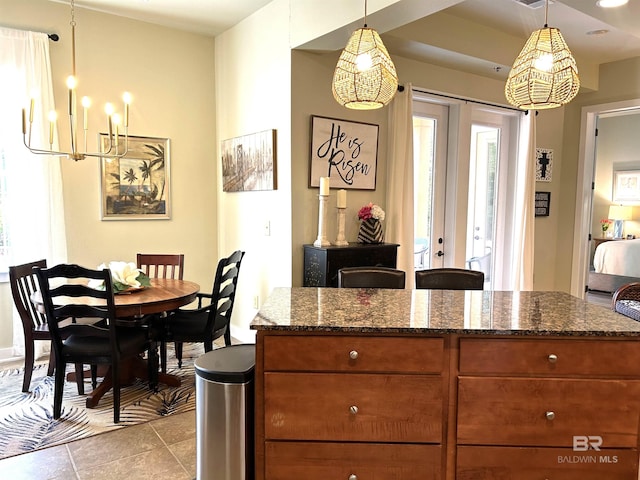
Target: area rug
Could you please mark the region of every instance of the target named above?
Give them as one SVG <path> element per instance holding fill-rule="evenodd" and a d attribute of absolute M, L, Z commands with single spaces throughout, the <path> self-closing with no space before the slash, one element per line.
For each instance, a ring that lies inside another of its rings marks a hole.
<path fill-rule="evenodd" d="M 30 392 L 22 393 L 23 368 L 13 368 L 0 371 L 0 459 L 88 437 L 101 433 L 142 423 L 169 415 L 195 410 L 195 380 L 193 363 L 204 351 L 201 344 L 184 344 L 182 368 L 178 368 L 173 349 L 168 347 L 167 372 L 182 378 L 179 388 L 160 384 L 157 392 L 150 390 L 147 383 L 140 381 L 121 389 L 121 411 L 119 424 L 113 424 L 113 395 L 111 390 L 103 396 L 96 408 L 90 409 L 85 408 L 86 395 L 78 395 L 75 382 L 66 382 L 63 396 L 62 417 L 58 420 L 53 419 L 53 405 L 54 377 L 47 377 L 47 363 L 39 363 L 34 368 Z M 85 393 L 91 393 L 90 379 L 85 379 Z"/>

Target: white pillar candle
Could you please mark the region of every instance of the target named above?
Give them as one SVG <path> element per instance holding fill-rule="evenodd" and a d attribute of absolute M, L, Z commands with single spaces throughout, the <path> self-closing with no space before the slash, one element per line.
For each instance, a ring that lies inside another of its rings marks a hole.
<path fill-rule="evenodd" d="M 346 208 L 346 193 L 347 193 L 345 189 L 339 189 L 337 193 L 337 207 L 340 208 Z"/>
<path fill-rule="evenodd" d="M 320 190 L 319 194 L 323 196 L 327 196 L 329 195 L 330 183 L 330 178 L 328 177 L 320 177 Z"/>

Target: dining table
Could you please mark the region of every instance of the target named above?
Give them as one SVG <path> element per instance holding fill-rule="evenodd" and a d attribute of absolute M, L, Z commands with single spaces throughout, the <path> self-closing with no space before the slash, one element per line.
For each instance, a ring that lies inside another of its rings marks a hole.
<path fill-rule="evenodd" d="M 163 278 L 150 278 L 150 286 L 142 288 L 133 288 L 125 291 L 119 292 L 114 295 L 116 313 L 119 322 L 122 326 L 139 324 L 142 317 L 151 318 L 151 322 L 162 314 L 189 304 L 196 300 L 200 287 L 197 283 L 186 280 Z M 161 383 L 173 387 L 180 386 L 181 381 L 178 376 L 162 372 L 157 372 L 157 378 L 150 378 L 149 374 L 148 359 L 141 357 L 135 357 L 132 361 L 126 362 L 120 366 L 120 376 L 122 385 L 132 384 L 136 378 L 149 381 L 151 383 Z M 86 408 L 95 408 L 102 396 L 112 388 L 112 381 L 111 372 L 107 370 L 104 374 L 102 382 L 86 397 Z M 31 299 L 38 309 L 43 309 L 41 297 L 37 290 Z M 88 304 L 101 305 L 100 299 L 86 298 Z M 69 382 L 76 372 L 71 372 L 66 376 Z M 69 304 L 77 300 L 69 297 Z M 150 351 L 150 356 L 158 354 Z"/>

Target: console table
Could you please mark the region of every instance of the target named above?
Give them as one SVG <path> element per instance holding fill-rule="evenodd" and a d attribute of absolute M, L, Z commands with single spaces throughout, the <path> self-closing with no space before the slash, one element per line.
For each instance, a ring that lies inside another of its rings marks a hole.
<path fill-rule="evenodd" d="M 317 247 L 313 245 L 304 245 L 304 272 L 303 287 L 337 287 L 338 269 L 345 267 L 368 266 L 382 266 L 396 268 L 398 244 L 388 243 L 373 244 L 349 243 L 349 246 L 339 246 Z"/>

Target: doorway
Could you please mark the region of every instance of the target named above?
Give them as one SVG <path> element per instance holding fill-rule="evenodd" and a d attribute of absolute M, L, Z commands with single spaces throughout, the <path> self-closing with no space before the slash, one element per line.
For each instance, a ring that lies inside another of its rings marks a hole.
<path fill-rule="evenodd" d="M 640 108 L 640 99 L 589 106 L 582 109 L 578 174 L 578 182 L 576 196 L 576 207 L 574 229 L 571 288 L 571 294 L 580 298 L 585 298 L 590 269 L 592 248 L 591 236 L 596 230 L 593 224 L 598 223 L 601 215 L 601 211 L 594 211 L 594 189 L 597 156 L 597 128 L 599 119 L 607 116 L 637 113 Z"/>

